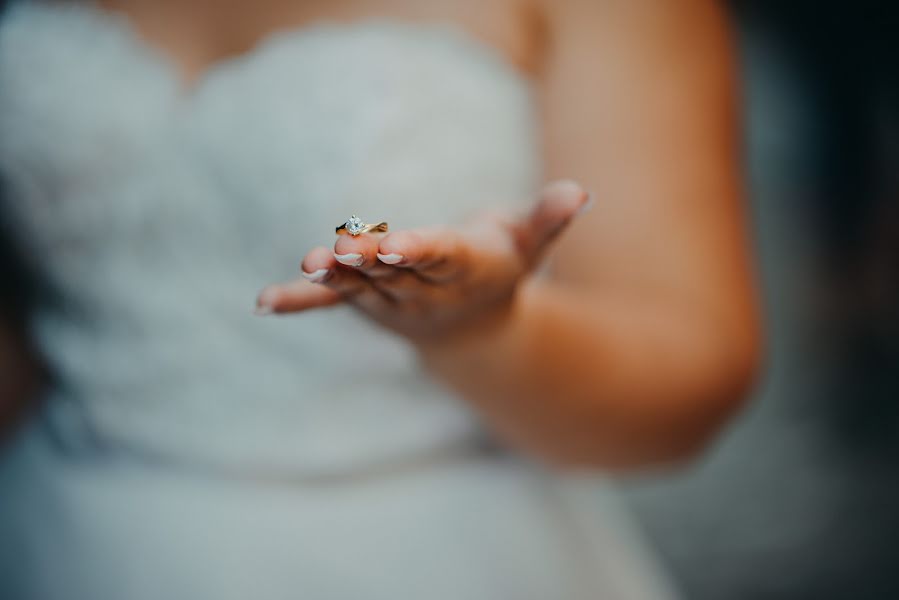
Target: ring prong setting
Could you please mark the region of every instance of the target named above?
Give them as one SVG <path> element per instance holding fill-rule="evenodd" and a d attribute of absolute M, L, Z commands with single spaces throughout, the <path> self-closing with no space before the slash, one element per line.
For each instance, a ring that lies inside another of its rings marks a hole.
<path fill-rule="evenodd" d="M 345 226 L 348 233 L 354 236 L 360 235 L 364 230 L 366 225 L 360 218 L 355 215 L 353 215 L 346 221 Z"/>
<path fill-rule="evenodd" d="M 386 233 L 388 230 L 388 225 L 385 221 L 375 224 L 367 224 L 354 214 L 351 218 L 336 228 L 337 235 L 347 234 L 357 236 L 363 233 L 372 232 Z"/>

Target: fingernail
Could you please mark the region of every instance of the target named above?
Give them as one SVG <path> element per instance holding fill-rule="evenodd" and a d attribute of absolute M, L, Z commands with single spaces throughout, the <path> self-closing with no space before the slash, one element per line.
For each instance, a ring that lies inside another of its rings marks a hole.
<path fill-rule="evenodd" d="M 388 254 L 382 254 L 378 253 L 377 256 L 380 261 L 386 264 L 394 265 L 400 263 L 404 259 L 404 255 L 394 253 Z"/>
<path fill-rule="evenodd" d="M 588 193 L 588 198 L 586 202 L 578 209 L 576 215 L 580 216 L 590 211 L 595 203 L 595 198 L 592 192 Z"/>
<path fill-rule="evenodd" d="M 303 271 L 302 274 L 303 277 L 308 280 L 316 283 L 322 281 L 330 270 L 326 268 L 322 268 L 310 273 Z"/>
<path fill-rule="evenodd" d="M 364 263 L 364 258 L 362 254 L 356 253 L 342 254 L 334 254 L 336 260 L 342 264 L 349 266 L 353 266 L 355 267 L 360 266 Z"/>
<path fill-rule="evenodd" d="M 257 305 L 253 313 L 259 316 L 264 316 L 273 314 L 274 312 L 273 306 L 278 292 L 275 286 L 269 286 L 261 291 L 257 299 Z"/>
<path fill-rule="evenodd" d="M 583 191 L 583 187 L 576 181 L 572 179 L 558 179 L 549 182 L 545 185 L 542 191 L 544 194 L 557 191 L 577 193 Z"/>

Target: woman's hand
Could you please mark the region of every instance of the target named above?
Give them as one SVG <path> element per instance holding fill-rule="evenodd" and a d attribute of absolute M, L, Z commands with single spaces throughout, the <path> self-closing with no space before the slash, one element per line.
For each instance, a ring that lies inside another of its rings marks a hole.
<path fill-rule="evenodd" d="M 380 234 L 345 235 L 338 238 L 332 251 L 324 247 L 313 248 L 302 261 L 303 280 L 266 287 L 257 298 L 257 314 L 294 313 L 346 301 L 380 324 L 416 342 L 425 342 L 501 320 L 509 311 L 519 282 L 534 269 L 544 251 L 574 217 L 589 207 L 588 194 L 571 180 L 558 180 L 545 187 L 535 208 L 521 220 L 513 220 L 489 212 L 462 228 L 431 227 Z"/>

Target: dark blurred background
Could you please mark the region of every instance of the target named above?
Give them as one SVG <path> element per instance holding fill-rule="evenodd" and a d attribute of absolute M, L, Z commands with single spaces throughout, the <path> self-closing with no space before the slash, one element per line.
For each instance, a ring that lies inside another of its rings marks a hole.
<path fill-rule="evenodd" d="M 748 176 L 768 325 L 768 371 L 754 401 L 708 457 L 685 474 L 634 484 L 630 495 L 649 532 L 691 600 L 899 599 L 899 62 L 898 4 L 890 2 L 833 2 L 752 0 L 732 3 L 739 26 L 744 70 Z"/>

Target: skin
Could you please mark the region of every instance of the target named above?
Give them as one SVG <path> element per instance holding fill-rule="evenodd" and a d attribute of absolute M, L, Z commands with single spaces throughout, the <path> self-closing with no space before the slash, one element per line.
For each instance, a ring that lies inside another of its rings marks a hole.
<path fill-rule="evenodd" d="M 145 39 L 168 52 L 189 86 L 216 60 L 245 51 L 276 25 L 295 25 L 324 15 L 350 19 L 379 13 L 415 20 L 456 19 L 496 48 L 536 83 L 539 94 L 547 186 L 530 214 L 517 220 L 487 212 L 462 228 L 430 226 L 412 230 L 338 237 L 333 248 L 312 248 L 302 260 L 302 278 L 265 288 L 256 300 L 259 315 L 287 315 L 346 303 L 415 346 L 426 369 L 458 390 L 504 440 L 528 454 L 561 467 L 624 469 L 677 462 L 695 456 L 740 406 L 759 368 L 759 326 L 742 199 L 730 37 L 722 14 L 712 0 L 524 0 L 489 3 L 394 2 L 298 3 L 272 0 L 255 6 L 251 19 L 243 2 L 184 2 L 106 1 L 109 8 L 128 13 Z M 533 276 L 536 268 L 546 265 L 545 277 Z"/>

